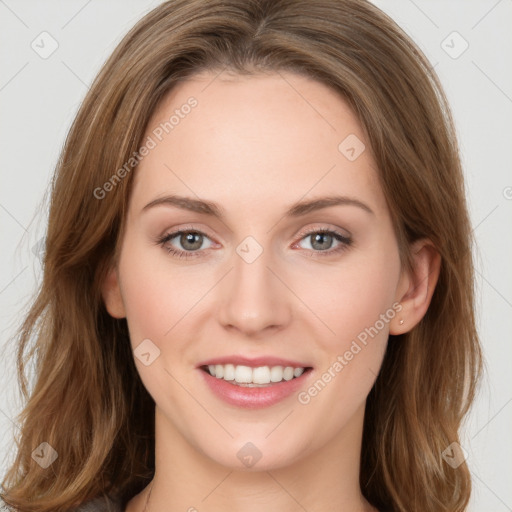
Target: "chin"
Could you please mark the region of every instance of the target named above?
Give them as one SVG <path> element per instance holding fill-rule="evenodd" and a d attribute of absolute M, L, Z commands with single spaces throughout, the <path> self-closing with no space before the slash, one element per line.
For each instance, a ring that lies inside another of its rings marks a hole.
<path fill-rule="evenodd" d="M 203 453 L 215 463 L 234 471 L 248 471 L 252 472 L 276 470 L 287 467 L 296 462 L 305 456 L 305 447 L 307 443 L 299 443 L 297 439 L 288 439 L 284 443 L 282 434 L 273 440 L 266 438 L 270 429 L 259 435 L 252 436 L 245 434 L 234 439 L 227 440 L 223 443 L 215 443 L 215 448 L 211 445 L 200 448 Z"/>

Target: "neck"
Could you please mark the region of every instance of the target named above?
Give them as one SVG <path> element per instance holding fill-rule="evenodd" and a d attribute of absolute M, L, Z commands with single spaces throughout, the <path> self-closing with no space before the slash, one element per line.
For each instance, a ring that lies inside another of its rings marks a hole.
<path fill-rule="evenodd" d="M 366 512 L 375 511 L 361 495 L 359 483 L 360 454 L 364 408 L 354 416 L 354 420 L 327 445 L 304 456 L 300 455 L 286 466 L 257 469 L 259 463 L 249 469 L 230 468 L 217 463 L 198 450 L 174 428 L 172 424 L 157 407 L 155 413 L 155 475 L 153 480 L 142 493 L 129 502 L 126 512 L 142 512 L 151 491 L 147 512 L 180 511 L 199 512 L 206 509 L 212 512 L 229 510 L 235 512 L 277 511 L 284 512 L 334 510 L 356 512 Z"/>

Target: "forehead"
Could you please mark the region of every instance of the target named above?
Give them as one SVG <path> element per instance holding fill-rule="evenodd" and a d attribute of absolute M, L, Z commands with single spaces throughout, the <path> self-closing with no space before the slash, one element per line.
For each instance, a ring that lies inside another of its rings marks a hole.
<path fill-rule="evenodd" d="M 243 76 L 204 72 L 176 85 L 166 96 L 151 117 L 145 135 L 154 141 L 154 147 L 143 159 L 135 172 L 134 203 L 140 203 L 168 193 L 183 193 L 250 210 L 272 198 L 273 203 L 291 204 L 300 199 L 329 194 L 345 194 L 372 203 L 376 209 L 386 208 L 370 149 L 358 119 L 342 96 L 328 86 L 297 74 L 288 72 Z"/>

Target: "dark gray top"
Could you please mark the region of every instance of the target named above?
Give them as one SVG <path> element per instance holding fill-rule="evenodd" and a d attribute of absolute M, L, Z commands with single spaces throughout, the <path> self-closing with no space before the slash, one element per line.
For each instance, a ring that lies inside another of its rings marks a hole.
<path fill-rule="evenodd" d="M 82 505 L 72 511 L 73 512 L 123 512 L 123 509 L 119 500 L 109 496 L 110 497 L 103 497 L 97 498 Z"/>
<path fill-rule="evenodd" d="M 112 497 L 100 497 L 83 504 L 77 508 L 70 510 L 70 512 L 123 512 L 120 500 Z M 0 497 L 0 512 L 16 512 L 8 508 L 4 501 Z"/>

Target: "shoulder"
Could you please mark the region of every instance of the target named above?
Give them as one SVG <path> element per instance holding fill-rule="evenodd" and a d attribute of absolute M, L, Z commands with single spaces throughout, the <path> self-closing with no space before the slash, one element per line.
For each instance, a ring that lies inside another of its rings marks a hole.
<path fill-rule="evenodd" d="M 83 504 L 71 512 L 123 512 L 120 501 L 111 496 L 106 496 L 104 497 L 100 497 L 88 502 Z"/>
<path fill-rule="evenodd" d="M 110 496 L 103 496 L 95 499 L 81 505 L 77 508 L 70 512 L 123 512 L 123 510 L 120 501 L 114 497 Z"/>
<path fill-rule="evenodd" d="M 114 497 L 110 496 L 104 496 L 92 500 L 79 506 L 71 511 L 69 512 L 123 512 L 120 500 Z M 0 512 L 13 512 L 5 503 L 0 496 Z"/>

